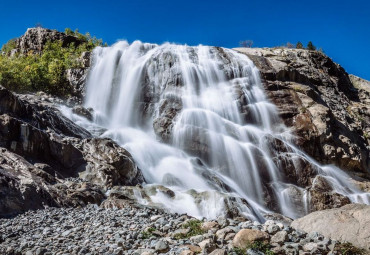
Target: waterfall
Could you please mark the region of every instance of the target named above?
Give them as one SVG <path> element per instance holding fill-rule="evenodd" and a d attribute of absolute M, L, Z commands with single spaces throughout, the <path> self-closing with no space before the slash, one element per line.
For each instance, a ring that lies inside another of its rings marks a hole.
<path fill-rule="evenodd" d="M 111 47 L 97 47 L 93 53 L 93 63 L 87 83 L 84 107 L 94 109 L 94 121 L 80 120 L 79 123 L 98 135 L 111 138 L 129 151 L 142 171 L 148 186 L 158 187 L 163 186 L 172 190 L 176 196 L 169 197 L 160 192 L 150 197 L 151 202 L 160 204 L 174 212 L 187 213 L 193 216 L 215 218 L 226 213 L 233 205 L 242 215 L 261 220 L 264 213 L 275 211 L 294 218 L 307 214 L 310 209 L 310 192 L 307 184 L 290 177 L 306 174 L 300 172 L 303 168 L 315 173 L 316 177 L 313 182 L 323 180 L 334 192 L 347 197 L 353 202 L 370 203 L 370 194 L 361 192 L 349 182 L 349 177 L 341 170 L 333 166 L 321 166 L 294 145 L 294 138 L 290 131 L 282 122 L 275 107 L 267 98 L 262 85 L 258 70 L 247 56 L 228 49 L 204 46 L 191 47 L 166 43 L 162 45 L 149 44 L 136 41 L 130 44 L 122 40 Z"/>

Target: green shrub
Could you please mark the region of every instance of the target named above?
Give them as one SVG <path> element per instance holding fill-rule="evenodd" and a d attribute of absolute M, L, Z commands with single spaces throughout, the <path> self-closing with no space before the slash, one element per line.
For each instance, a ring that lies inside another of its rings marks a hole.
<path fill-rule="evenodd" d="M 298 49 L 303 49 L 303 44 L 301 42 L 297 42 L 296 47 Z"/>
<path fill-rule="evenodd" d="M 73 37 L 74 33 L 70 28 L 65 28 L 64 34 L 65 33 L 67 35 L 72 35 Z"/>
<path fill-rule="evenodd" d="M 187 234 L 183 234 L 181 233 L 174 235 L 175 239 L 185 239 L 193 236 L 205 234 L 205 231 L 201 229 L 201 227 L 202 221 L 194 219 L 189 221 L 182 226 L 182 228 L 188 229 L 190 230 Z"/>
<path fill-rule="evenodd" d="M 9 54 L 11 50 L 16 48 L 16 42 L 15 44 L 16 39 L 12 39 L 10 40 L 2 46 L 1 51 L 2 52 L 3 52 L 7 55 Z"/>
<path fill-rule="evenodd" d="M 66 75 L 66 70 L 70 68 L 78 68 L 82 67 L 82 63 L 78 59 L 84 51 L 90 51 L 97 46 L 101 46 L 103 41 L 90 36 L 90 34 L 83 35 L 77 32 L 73 32 L 70 29 L 66 29 L 67 35 L 72 33 L 84 42 L 77 46 L 73 42 L 64 48 L 61 41 L 47 42 L 41 54 L 35 54 L 31 51 L 26 54 L 18 54 L 10 58 L 8 54 L 15 46 L 15 39 L 11 40 L 2 47 L 2 51 L 6 53 L 0 56 L 0 84 L 13 91 L 20 92 L 31 92 L 42 91 L 59 96 L 67 96 L 70 90 Z"/>
<path fill-rule="evenodd" d="M 310 40 L 307 45 L 307 49 L 310 50 L 316 50 L 316 48 Z"/>
<path fill-rule="evenodd" d="M 343 255 L 362 255 L 366 254 L 365 251 L 365 250 L 358 248 L 352 245 L 351 243 L 347 242 L 345 243 L 341 243 L 336 245 L 334 249 L 334 251 L 338 252 L 338 254 Z"/>
<path fill-rule="evenodd" d="M 146 231 L 142 231 L 141 233 L 142 237 L 140 238 L 144 239 L 148 239 L 153 236 L 153 233 L 156 229 L 152 227 L 148 228 Z"/>
<path fill-rule="evenodd" d="M 252 249 L 250 250 L 259 251 L 265 254 L 266 255 L 274 255 L 275 253 L 271 250 L 271 246 L 268 243 L 264 242 L 257 241 L 247 245 L 246 248 L 242 249 L 243 248 L 233 248 L 230 254 L 231 255 L 235 254 L 238 255 L 243 255 L 247 254 L 247 250 Z"/>

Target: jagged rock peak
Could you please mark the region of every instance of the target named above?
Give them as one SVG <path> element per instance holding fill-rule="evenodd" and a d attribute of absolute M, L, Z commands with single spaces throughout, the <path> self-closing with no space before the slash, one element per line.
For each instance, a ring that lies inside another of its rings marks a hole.
<path fill-rule="evenodd" d="M 55 41 L 59 40 L 62 41 L 62 47 L 69 45 L 71 43 L 75 43 L 75 45 L 79 45 L 82 41 L 76 37 L 71 35 L 68 35 L 62 32 L 55 30 L 48 29 L 40 27 L 36 27 L 34 28 L 28 28 L 25 34 L 19 38 L 17 38 L 15 42 L 16 44 L 16 48 L 19 52 L 23 54 L 32 51 L 36 53 L 40 53 L 45 46 L 47 41 Z"/>

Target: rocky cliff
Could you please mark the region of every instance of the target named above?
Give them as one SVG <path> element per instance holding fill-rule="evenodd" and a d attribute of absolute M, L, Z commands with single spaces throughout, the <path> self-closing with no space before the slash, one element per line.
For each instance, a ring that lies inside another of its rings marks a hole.
<path fill-rule="evenodd" d="M 297 143 L 304 151 L 321 163 L 334 164 L 345 170 L 353 172 L 362 177 L 369 177 L 370 165 L 370 92 L 369 82 L 348 74 L 343 68 L 321 52 L 301 49 L 269 48 L 236 48 L 236 50 L 249 56 L 259 69 L 266 89 L 271 100 L 277 105 L 285 124 L 293 129 L 297 137 Z"/>
<path fill-rule="evenodd" d="M 128 152 L 109 139 L 92 138 L 91 134 L 68 119 L 62 116 L 58 109 L 53 106 L 56 99 L 43 94 L 37 95 L 26 95 L 18 96 L 0 86 L 0 195 L 0 217 L 9 216 L 32 209 L 39 209 L 48 206 L 80 206 L 89 203 L 100 204 L 105 197 L 104 193 L 114 185 L 130 185 L 144 182 L 141 173 Z"/>

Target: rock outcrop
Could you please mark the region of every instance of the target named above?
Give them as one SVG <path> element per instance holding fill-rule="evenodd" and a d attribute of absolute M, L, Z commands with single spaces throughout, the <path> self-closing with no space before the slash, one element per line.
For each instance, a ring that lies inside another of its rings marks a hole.
<path fill-rule="evenodd" d="M 370 205 L 355 204 L 351 204 L 338 208 L 314 212 L 292 222 L 292 227 L 308 232 L 316 231 L 328 238 L 334 239 L 343 242 L 349 242 L 358 247 L 366 249 L 370 252 Z"/>
<path fill-rule="evenodd" d="M 144 181 L 140 171 L 135 164 L 130 154 L 111 140 L 106 138 L 92 138 L 89 132 L 73 123 L 59 112 L 45 95 L 28 95 L 18 96 L 0 86 L 0 193 L 0 217 L 16 214 L 31 209 L 38 209 L 47 206 L 71 206 L 84 205 L 88 203 L 100 203 L 104 198 L 103 192 L 114 185 L 135 185 Z"/>
<path fill-rule="evenodd" d="M 62 47 L 67 47 L 72 44 L 76 47 L 86 42 L 85 40 L 78 37 L 54 30 L 39 27 L 27 29 L 26 33 L 20 37 L 15 39 L 15 48 L 9 52 L 10 58 L 18 54 L 42 54 L 44 49 L 48 42 L 53 42 L 60 41 Z M 91 64 L 91 52 L 87 51 L 81 54 L 77 61 L 80 67 L 68 69 L 65 72 L 65 76 L 71 88 L 69 93 L 74 101 L 81 102 L 85 92 L 85 83 L 87 79 L 88 71 Z"/>
<path fill-rule="evenodd" d="M 369 177 L 370 159 L 369 131 L 370 127 L 370 104 L 369 83 L 357 77 L 349 76 L 341 66 L 335 63 L 323 53 L 316 51 L 311 51 L 300 49 L 270 48 L 236 48 L 236 50 L 247 55 L 259 69 L 266 89 L 270 98 L 277 106 L 286 125 L 292 127 L 297 137 L 297 143 L 304 151 L 321 163 L 334 164 L 345 170 L 355 172 L 358 176 Z"/>
<path fill-rule="evenodd" d="M 40 27 L 33 28 L 29 28 L 24 35 L 19 38 L 15 39 L 16 48 L 17 52 L 24 54 L 30 52 L 36 53 L 40 54 L 48 41 L 61 41 L 63 47 L 65 47 L 72 43 L 76 46 L 80 45 L 83 41 L 74 36 L 63 33 L 56 30 L 52 30 Z"/>
<path fill-rule="evenodd" d="M 89 69 L 91 65 L 91 52 L 86 51 L 88 52 L 83 52 L 78 60 L 81 64 L 81 68 L 75 68 L 67 69 L 66 72 L 66 77 L 71 87 L 71 94 L 81 101 L 85 94 L 85 84 L 87 80 L 88 74 Z"/>

